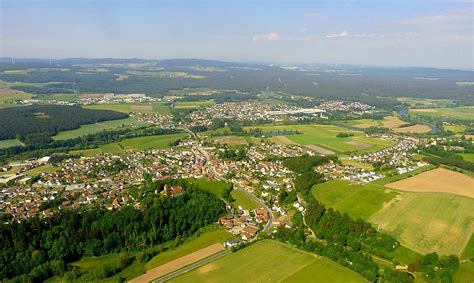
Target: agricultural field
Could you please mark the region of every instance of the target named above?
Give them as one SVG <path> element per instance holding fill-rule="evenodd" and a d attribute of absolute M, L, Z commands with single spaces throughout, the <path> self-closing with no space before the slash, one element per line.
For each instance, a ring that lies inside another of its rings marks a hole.
<path fill-rule="evenodd" d="M 99 110 L 97 109 L 107 110 L 111 110 L 124 113 L 137 112 L 144 112 L 164 114 L 170 113 L 170 108 L 167 104 L 161 103 L 154 103 L 150 104 L 99 104 L 82 106 L 85 108 Z"/>
<path fill-rule="evenodd" d="M 258 208 L 261 206 L 245 192 L 241 190 L 234 190 L 231 192 L 231 196 L 236 200 L 233 203 L 234 207 L 241 207 L 244 209 L 253 209 Z"/>
<path fill-rule="evenodd" d="M 360 119 L 356 120 L 352 120 L 344 121 L 343 124 L 350 126 L 351 126 L 364 129 L 372 127 L 378 127 L 383 125 L 382 120 L 366 119 Z"/>
<path fill-rule="evenodd" d="M 195 109 L 208 107 L 213 105 L 216 103 L 212 100 L 208 100 L 204 101 L 180 101 L 176 102 L 174 108 L 177 109 Z"/>
<path fill-rule="evenodd" d="M 77 138 L 85 135 L 98 133 L 107 130 L 107 131 L 112 130 L 123 127 L 132 126 L 141 126 L 146 125 L 149 123 L 137 121 L 134 117 L 131 117 L 123 119 L 106 121 L 93 124 L 82 125 L 80 128 L 72 130 L 63 131 L 52 137 L 52 139 L 57 140 L 63 140 Z"/>
<path fill-rule="evenodd" d="M 467 127 L 463 125 L 450 124 L 446 124 L 442 126 L 445 131 L 451 131 L 456 134 L 463 134 Z"/>
<path fill-rule="evenodd" d="M 454 279 L 454 283 L 465 283 L 467 282 L 472 283 L 473 279 L 474 269 L 474 262 L 466 262 L 468 263 L 464 263 L 460 264 L 458 271 L 455 274 Z"/>
<path fill-rule="evenodd" d="M 286 138 L 292 142 L 303 146 L 313 145 L 335 152 L 362 151 L 372 151 L 393 145 L 393 141 L 368 138 L 361 132 L 347 129 L 333 125 L 311 124 L 313 125 L 276 125 L 257 127 L 260 128 L 265 132 L 275 132 L 289 130 L 299 130 L 304 134 L 287 135 L 283 137 Z M 271 138 L 276 142 L 285 143 L 280 136 Z M 346 133 L 351 134 L 354 136 L 346 137 L 336 137 L 340 133 Z M 247 130 L 251 128 L 248 126 Z"/>
<path fill-rule="evenodd" d="M 446 118 L 468 120 L 474 120 L 474 107 L 470 106 L 463 106 L 465 107 L 442 108 L 418 109 L 410 109 L 409 113 L 413 116 L 426 117 Z"/>
<path fill-rule="evenodd" d="M 382 123 L 384 127 L 391 129 L 399 128 L 400 127 L 408 123 L 395 116 L 386 116 L 388 117 L 384 117 L 384 119 Z"/>
<path fill-rule="evenodd" d="M 462 253 L 461 258 L 463 259 L 474 258 L 474 234 L 472 234 L 468 243 Z"/>
<path fill-rule="evenodd" d="M 412 108 L 432 108 L 449 107 L 455 105 L 454 101 L 449 99 L 433 99 L 413 98 L 404 97 L 402 98 L 397 98 L 397 100 L 406 103 Z"/>
<path fill-rule="evenodd" d="M 354 160 L 346 159 L 342 159 L 341 161 L 343 165 L 349 165 L 354 167 L 357 168 L 368 170 L 372 170 L 374 169 L 371 163 L 365 163 Z"/>
<path fill-rule="evenodd" d="M 370 222 L 393 236 L 402 243 L 405 247 L 422 254 L 435 251 L 441 254 L 453 254 L 460 255 L 468 245 L 469 240 L 474 231 L 474 199 L 453 194 L 434 192 L 404 192 L 391 190 L 383 185 L 404 178 L 404 176 L 394 176 L 365 185 L 338 180 L 315 185 L 312 190 L 312 194 L 323 203 L 328 206 L 357 218 L 361 218 Z M 416 172 L 422 172 L 433 167 L 421 168 Z M 409 175 L 417 173 L 410 171 Z"/>
<path fill-rule="evenodd" d="M 397 190 L 411 192 L 436 192 L 447 193 L 474 198 L 474 178 L 468 176 L 463 174 L 442 168 L 427 171 L 410 178 L 394 182 L 386 185 L 386 187 Z"/>
<path fill-rule="evenodd" d="M 416 124 L 414 125 L 413 125 L 405 127 L 401 127 L 393 129 L 394 132 L 401 133 L 429 133 L 432 129 L 428 126 L 421 124 Z"/>
<path fill-rule="evenodd" d="M 191 184 L 195 184 L 201 189 L 209 192 L 219 197 L 224 197 L 224 193 L 226 189 L 227 189 L 232 185 L 222 181 L 203 179 L 205 178 L 201 178 L 199 179 L 187 179 Z"/>
<path fill-rule="evenodd" d="M 291 246 L 271 240 L 262 240 L 248 247 L 231 254 L 171 280 L 170 282 L 228 282 L 229 280 L 233 282 L 310 282 L 367 282 L 360 275 L 332 261 L 297 249 Z"/>
<path fill-rule="evenodd" d="M 313 196 L 326 205 L 339 211 L 347 213 L 356 218 L 368 219 L 379 210 L 383 208 L 384 204 L 388 203 L 399 194 L 399 193 L 386 189 L 380 186 L 370 184 L 366 185 L 340 180 L 334 180 L 313 186 L 312 191 Z"/>
<path fill-rule="evenodd" d="M 148 136 L 129 139 L 124 140 L 118 143 L 124 150 L 140 150 L 157 149 L 161 149 L 169 147 L 171 143 L 177 140 L 186 136 L 188 134 L 181 133 L 177 134 L 164 135 L 152 136 Z"/>
<path fill-rule="evenodd" d="M 0 86 L 0 105 L 8 105 L 16 101 L 17 100 L 30 99 L 34 96 L 33 95 L 28 93 L 17 90 L 15 90 L 7 88 Z"/>
<path fill-rule="evenodd" d="M 20 141 L 17 139 L 11 139 L 9 140 L 0 140 L 0 149 L 5 148 L 16 146 L 24 146 L 24 144 Z"/>
<path fill-rule="evenodd" d="M 239 136 L 221 136 L 217 137 L 214 137 L 211 139 L 222 145 L 226 144 L 230 146 L 235 145 L 245 145 L 247 144 L 247 140 L 243 137 Z"/>
<path fill-rule="evenodd" d="M 472 162 L 474 162 L 474 153 L 462 153 L 464 154 L 460 154 L 464 160 Z"/>
<path fill-rule="evenodd" d="M 38 167 L 25 172 L 25 174 L 29 175 L 30 176 L 38 176 L 42 174 L 40 173 L 53 173 L 59 170 L 61 168 L 57 167 L 56 167 L 50 164 L 45 165 L 41 166 Z"/>

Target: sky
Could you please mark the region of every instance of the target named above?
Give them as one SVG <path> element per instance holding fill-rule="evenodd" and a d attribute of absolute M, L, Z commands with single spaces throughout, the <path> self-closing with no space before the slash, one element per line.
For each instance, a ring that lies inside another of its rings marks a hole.
<path fill-rule="evenodd" d="M 197 58 L 240 62 L 271 63 L 287 65 L 309 63 L 333 63 L 390 66 L 418 66 L 474 70 L 474 2 L 470 0 L 376 0 L 357 1 L 353 0 L 311 1 L 229 1 L 223 0 L 217 1 L 73 0 L 0 0 L 0 57 L 31 58 L 63 58 L 78 57 L 101 58 L 144 58 L 148 59 Z"/>

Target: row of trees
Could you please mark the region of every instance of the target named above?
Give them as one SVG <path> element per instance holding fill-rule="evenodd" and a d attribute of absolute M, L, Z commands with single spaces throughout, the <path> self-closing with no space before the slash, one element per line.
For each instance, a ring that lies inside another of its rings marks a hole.
<path fill-rule="evenodd" d="M 66 264 L 85 256 L 97 256 L 120 251 L 134 251 L 176 239 L 190 236 L 201 228 L 217 220 L 225 211 L 224 203 L 212 194 L 195 188 L 191 186 L 185 187 L 185 192 L 181 195 L 171 198 L 163 196 L 156 192 L 162 189 L 166 182 L 151 182 L 143 187 L 134 189 L 135 196 L 141 203 L 141 209 L 136 209 L 132 206 L 124 206 L 118 210 L 109 211 L 96 207 L 85 206 L 79 210 L 64 209 L 58 210 L 49 218 L 34 217 L 19 223 L 0 224 L 0 278 L 9 278 L 16 277 L 18 282 L 43 280 L 55 274 L 62 274 L 68 269 Z M 186 182 L 179 185 L 186 186 Z"/>

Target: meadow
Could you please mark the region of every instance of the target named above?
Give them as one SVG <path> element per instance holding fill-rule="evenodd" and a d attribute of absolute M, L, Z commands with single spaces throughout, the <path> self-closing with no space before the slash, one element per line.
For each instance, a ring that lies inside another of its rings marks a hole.
<path fill-rule="evenodd" d="M 245 192 L 241 190 L 234 190 L 231 192 L 231 196 L 236 200 L 233 203 L 234 207 L 241 207 L 244 209 L 253 209 L 258 208 L 261 206 Z"/>
<path fill-rule="evenodd" d="M 11 139 L 9 140 L 0 140 L 0 149 L 5 148 L 16 146 L 24 146 L 24 144 L 20 141 L 16 139 Z"/>
<path fill-rule="evenodd" d="M 416 124 L 414 125 L 413 125 L 405 127 L 401 127 L 393 129 L 394 132 L 401 133 L 429 133 L 432 129 L 428 126 L 421 124 Z"/>
<path fill-rule="evenodd" d="M 169 282 L 311 282 L 367 282 L 360 275 L 332 261 L 297 249 L 291 246 L 278 242 L 270 240 L 263 240 L 253 244 L 250 246 L 173 279 Z"/>
<path fill-rule="evenodd" d="M 146 112 L 153 113 L 166 114 L 171 112 L 169 105 L 162 103 L 140 104 L 126 104 L 124 103 L 120 104 L 98 104 L 82 106 L 85 108 L 92 109 L 112 110 L 124 113 L 137 112 Z"/>
<path fill-rule="evenodd" d="M 59 170 L 61 168 L 51 165 L 52 164 L 48 164 L 46 165 L 40 166 L 25 172 L 27 175 L 32 176 L 38 176 L 42 174 L 40 173 L 53 173 Z"/>
<path fill-rule="evenodd" d="M 146 125 L 149 123 L 138 121 L 132 117 L 123 119 L 106 121 L 93 124 L 82 125 L 81 127 L 77 129 L 59 132 L 58 134 L 52 137 L 52 139 L 57 140 L 62 140 L 71 139 L 79 137 L 90 134 L 93 134 L 101 132 L 105 130 L 112 130 L 123 127 L 132 126 L 139 126 Z"/>
<path fill-rule="evenodd" d="M 226 144 L 230 146 L 237 145 L 245 145 L 247 144 L 247 140 L 243 137 L 239 136 L 220 136 L 218 137 L 213 137 L 212 139 L 218 143 L 223 145 Z"/>
<path fill-rule="evenodd" d="M 382 126 L 382 122 L 381 120 L 367 119 L 359 119 L 357 120 L 351 120 L 343 121 L 343 124 L 350 126 L 351 126 L 364 129 L 372 127 L 377 127 Z"/>
<path fill-rule="evenodd" d="M 205 179 L 203 178 L 198 179 L 190 178 L 191 179 L 187 179 L 187 181 L 198 186 L 201 189 L 209 192 L 219 197 L 224 197 L 224 192 L 232 185 L 222 181 Z"/>
<path fill-rule="evenodd" d="M 410 109 L 409 114 L 415 116 L 419 116 L 421 117 L 426 116 L 438 118 L 446 118 L 468 120 L 474 120 L 474 107 L 470 106 L 463 106 L 465 107 L 442 108 L 417 109 Z"/>
<path fill-rule="evenodd" d="M 289 130 L 297 130 L 302 132 L 302 134 L 290 135 L 283 136 L 292 142 L 301 145 L 315 145 L 334 152 L 363 151 L 374 151 L 393 145 L 393 141 L 389 140 L 384 140 L 365 137 L 363 132 L 351 130 L 333 125 L 309 124 L 311 125 L 272 125 L 259 127 L 265 132 L 273 132 Z M 352 134 L 354 136 L 344 137 L 336 137 L 340 133 Z M 271 137 L 276 142 L 282 143 L 281 137 Z M 248 126 L 247 130 L 251 128 Z"/>
<path fill-rule="evenodd" d="M 140 150 L 157 149 L 161 149 L 169 147 L 171 143 L 181 138 L 183 138 L 188 134 L 180 133 L 178 134 L 162 135 L 154 136 L 150 136 L 140 137 L 129 139 L 124 140 L 118 143 L 124 150 Z"/>
<path fill-rule="evenodd" d="M 445 131 L 451 131 L 456 134 L 463 134 L 467 127 L 463 125 L 450 124 L 446 124 L 442 126 Z"/>

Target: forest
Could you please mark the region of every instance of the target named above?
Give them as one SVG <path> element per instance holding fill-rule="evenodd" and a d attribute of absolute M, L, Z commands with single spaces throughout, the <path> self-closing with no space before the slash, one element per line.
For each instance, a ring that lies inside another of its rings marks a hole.
<path fill-rule="evenodd" d="M 149 182 L 145 186 L 133 189 L 131 193 L 141 202 L 140 209 L 136 209 L 131 205 L 127 205 L 117 210 L 107 210 L 96 207 L 84 206 L 80 210 L 66 209 L 58 210 L 49 218 L 34 217 L 19 223 L 0 224 L 0 278 L 14 278 L 13 282 L 38 282 L 55 275 L 62 275 L 72 269 L 67 264 L 77 260 L 84 256 L 98 256 L 111 253 L 142 250 L 146 248 L 179 238 L 186 238 L 205 226 L 216 221 L 225 211 L 225 204 L 213 194 L 198 189 L 184 181 L 168 180 L 167 183 L 178 183 L 185 188 L 185 193 L 175 197 L 167 197 L 158 193 L 163 187 L 166 182 Z"/>
<path fill-rule="evenodd" d="M 129 116 L 123 113 L 107 110 L 95 110 L 85 109 L 78 106 L 42 105 L 31 105 L 33 106 L 15 107 L 0 109 L 0 121 L 2 121 L 2 127 L 0 127 L 0 140 L 17 138 L 27 144 L 31 144 L 45 140 L 61 131 L 69 130 L 78 128 L 84 124 L 90 124 L 110 120 L 123 119 Z"/>

